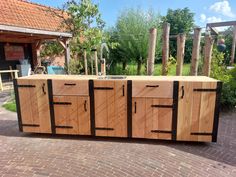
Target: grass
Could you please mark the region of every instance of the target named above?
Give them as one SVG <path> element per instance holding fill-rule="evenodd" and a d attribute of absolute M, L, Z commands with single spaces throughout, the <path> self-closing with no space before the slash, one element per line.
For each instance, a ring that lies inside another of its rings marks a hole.
<path fill-rule="evenodd" d="M 3 107 L 7 110 L 14 112 L 16 112 L 16 105 L 15 101 L 10 101 L 6 103 L 1 106 Z"/>
<path fill-rule="evenodd" d="M 109 72 L 110 75 L 136 75 L 137 73 L 137 66 L 138 65 L 130 63 L 132 64 L 128 64 L 128 65 L 126 69 L 127 70 L 123 70 L 121 64 L 117 64 L 116 67 L 112 68 L 111 69 Z M 154 71 L 154 75 L 157 76 L 161 75 L 162 65 L 163 64 L 155 64 Z M 181 74 L 185 76 L 189 75 L 190 71 L 190 64 L 184 64 L 183 67 L 183 74 Z M 176 65 L 171 65 L 169 68 L 168 75 L 173 76 L 177 75 L 176 74 Z M 146 69 L 144 65 L 142 65 L 141 71 L 141 75 L 146 75 Z"/>

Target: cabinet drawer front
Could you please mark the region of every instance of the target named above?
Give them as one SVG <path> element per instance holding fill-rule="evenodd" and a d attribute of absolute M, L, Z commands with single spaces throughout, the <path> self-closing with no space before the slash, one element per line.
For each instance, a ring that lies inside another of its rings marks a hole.
<path fill-rule="evenodd" d="M 89 95 L 88 82 L 87 80 L 78 81 L 74 80 L 54 80 L 52 81 L 53 85 L 53 94 L 56 95 Z"/>
<path fill-rule="evenodd" d="M 168 98 L 172 98 L 173 96 L 173 82 L 169 82 L 151 81 L 133 81 L 132 85 L 132 97 L 145 97 Z"/>

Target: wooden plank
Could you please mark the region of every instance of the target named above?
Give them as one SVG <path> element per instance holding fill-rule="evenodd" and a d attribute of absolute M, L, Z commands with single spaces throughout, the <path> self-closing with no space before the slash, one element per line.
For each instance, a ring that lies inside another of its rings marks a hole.
<path fill-rule="evenodd" d="M 72 80 L 66 79 L 68 80 L 54 80 L 52 81 L 53 85 L 53 94 L 56 95 L 80 95 L 87 96 L 89 95 L 88 86 L 88 81 L 84 80 Z"/>
<path fill-rule="evenodd" d="M 91 135 L 90 124 L 90 102 L 89 97 L 78 97 L 78 109 L 77 107 L 78 111 L 78 120 L 79 134 L 82 135 Z"/>
<path fill-rule="evenodd" d="M 156 98 L 154 97 L 165 98 L 172 98 L 173 96 L 173 82 L 167 82 L 149 81 L 133 81 L 132 84 L 133 84 L 132 91 L 132 96 L 135 97 L 149 97 Z"/>
<path fill-rule="evenodd" d="M 207 23 L 206 27 L 215 27 L 230 26 L 236 26 L 236 21 L 228 21 L 226 22 L 219 22 L 211 23 Z"/>
<path fill-rule="evenodd" d="M 133 98 L 132 101 L 133 108 L 132 109 L 132 137 L 137 138 L 141 138 L 145 137 L 145 133 L 146 113 L 146 102 L 145 98 Z"/>
<path fill-rule="evenodd" d="M 145 102 L 146 103 L 144 108 L 142 109 L 145 109 L 145 116 L 143 117 L 145 124 L 145 133 L 144 137 L 141 138 L 156 139 L 157 139 L 157 133 L 150 132 L 153 131 L 151 130 L 158 129 L 157 121 L 155 121 L 154 112 L 159 113 L 157 112 L 157 108 L 156 110 L 152 108 L 152 105 L 155 104 L 154 100 L 151 98 L 143 98 Z M 158 114 L 157 115 L 158 117 Z"/>
<path fill-rule="evenodd" d="M 94 90 L 94 94 L 95 110 L 95 128 L 99 127 L 100 128 L 108 128 L 108 118 L 107 98 L 107 91 L 105 90 Z M 94 81 L 94 87 L 107 87 L 109 84 L 108 85 L 106 81 Z M 107 130 L 96 130 L 96 136 L 108 136 L 108 134 Z"/>
<path fill-rule="evenodd" d="M 108 115 L 108 126 L 114 128 L 114 132 L 110 131 L 108 133 L 109 136 L 122 137 L 127 137 L 127 82 L 125 81 L 116 81 L 115 84 L 115 92 L 114 90 L 115 95 L 114 100 L 115 98 L 114 110 L 115 114 L 114 119 L 112 122 L 112 124 L 110 124 L 110 117 Z M 109 97 L 108 99 L 110 99 Z"/>

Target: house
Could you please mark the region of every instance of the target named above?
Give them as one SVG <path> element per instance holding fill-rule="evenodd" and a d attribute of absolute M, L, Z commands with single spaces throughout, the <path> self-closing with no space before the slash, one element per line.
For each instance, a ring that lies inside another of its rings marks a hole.
<path fill-rule="evenodd" d="M 50 40 L 58 40 L 63 46 L 65 50 L 65 63 L 68 63 L 70 57 L 69 52 L 68 41 L 72 36 L 63 26 L 62 11 L 52 8 L 24 0 L 1 0 L 0 3 L 0 70 L 4 70 L 7 69 L 11 66 L 12 69 L 16 69 L 16 66 L 20 64 L 22 60 L 27 60 L 31 65 L 32 70 L 33 68 L 42 62 L 39 60 L 40 52 L 40 47 L 42 42 Z"/>

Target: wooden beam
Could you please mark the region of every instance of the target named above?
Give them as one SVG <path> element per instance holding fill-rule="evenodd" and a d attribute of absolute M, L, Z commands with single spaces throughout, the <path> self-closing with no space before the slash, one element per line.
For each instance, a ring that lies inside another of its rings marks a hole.
<path fill-rule="evenodd" d="M 32 29 L 23 27 L 19 27 L 6 25 L 0 25 L 0 30 L 3 31 L 9 31 L 23 33 L 33 34 L 48 35 L 63 37 L 71 38 L 72 36 L 72 34 L 63 32 L 57 32 L 44 30 L 36 29 Z"/>
<path fill-rule="evenodd" d="M 65 47 L 66 47 L 65 50 L 65 62 L 66 66 L 69 66 L 70 58 L 70 53 L 69 40 L 68 39 L 64 41 Z"/>
<path fill-rule="evenodd" d="M 226 22 L 221 22 L 211 23 L 207 23 L 206 27 L 209 28 L 207 27 L 212 27 L 210 28 L 215 27 L 230 26 L 236 26 L 236 21 L 228 21 Z"/>
<path fill-rule="evenodd" d="M 235 54 L 236 40 L 236 24 L 233 29 L 233 40 L 232 44 L 231 57 L 230 64 L 233 65 L 234 64 Z"/>
<path fill-rule="evenodd" d="M 150 28 L 149 35 L 149 43 L 148 58 L 147 73 L 147 75 L 153 75 L 154 71 L 155 54 L 156 44 L 157 33 L 157 29 L 156 28 L 152 28 L 151 30 Z"/>
<path fill-rule="evenodd" d="M 94 56 L 95 66 L 95 74 L 98 75 L 98 61 L 97 50 L 95 48 L 94 52 Z"/>
<path fill-rule="evenodd" d="M 194 76 L 197 76 L 198 72 L 198 64 L 200 52 L 200 48 L 201 34 L 201 28 L 195 28 L 194 31 L 193 47 L 192 52 L 191 68 L 190 74 Z"/>
<path fill-rule="evenodd" d="M 184 59 L 185 47 L 186 35 L 184 34 L 179 34 L 177 38 L 177 59 L 176 74 L 177 76 L 181 76 L 182 74 Z"/>
<path fill-rule="evenodd" d="M 203 73 L 203 75 L 208 76 L 209 78 L 210 74 L 211 66 L 212 52 L 214 41 L 214 40 L 211 36 L 210 34 L 209 34 L 205 36 L 205 40 L 204 55 Z"/>
<path fill-rule="evenodd" d="M 169 50 L 169 38 L 170 28 L 170 24 L 168 23 L 164 23 L 163 28 L 162 43 L 163 41 L 162 52 L 162 75 L 167 75 L 168 71 L 168 66 Z"/>

